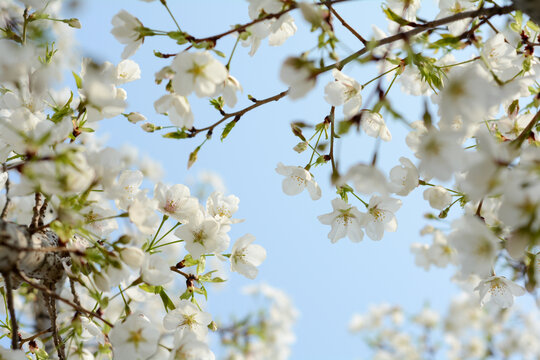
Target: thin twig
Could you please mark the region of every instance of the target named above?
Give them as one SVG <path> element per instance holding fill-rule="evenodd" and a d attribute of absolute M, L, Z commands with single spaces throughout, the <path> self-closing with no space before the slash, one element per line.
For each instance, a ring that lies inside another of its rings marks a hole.
<path fill-rule="evenodd" d="M 13 286 L 11 277 L 9 272 L 3 272 L 2 275 L 4 279 L 6 291 L 7 303 L 10 318 L 11 326 L 11 349 L 15 350 L 19 349 L 18 341 L 19 337 L 18 330 L 18 324 L 16 318 L 16 314 L 14 305 L 13 292 Z"/>
<path fill-rule="evenodd" d="M 52 329 L 50 328 L 43 330 L 27 338 L 21 339 L 20 341 L 21 345 L 22 345 L 27 342 L 34 340 L 42 335 L 47 334 L 45 333 L 51 332 Z"/>
<path fill-rule="evenodd" d="M 367 44 L 367 40 L 360 35 L 357 31 L 346 22 L 332 6 L 330 1 L 328 1 L 324 3 L 326 6 L 330 11 L 341 23 L 344 27 L 348 30 L 358 39 L 365 45 Z"/>
<path fill-rule="evenodd" d="M 57 323 L 57 317 L 56 300 L 50 296 L 44 294 L 45 300 L 49 314 L 54 343 L 57 350 L 57 355 L 58 353 L 59 360 L 65 360 L 65 351 L 63 342 L 60 335 L 59 335 Z M 55 285 L 50 283 L 50 291 L 55 293 Z"/>
<path fill-rule="evenodd" d="M 80 312 L 97 318 L 112 328 L 114 325 L 105 319 L 100 315 L 92 311 L 86 309 L 74 303 L 69 300 L 64 298 L 42 285 L 33 281 L 21 272 L 17 272 L 17 274 L 20 278 L 31 286 L 64 303 L 70 306 L 74 309 Z"/>
<path fill-rule="evenodd" d="M 6 190 L 6 201 L 4 205 L 3 209 L 0 215 L 0 220 L 6 220 L 8 208 L 10 204 L 9 189 L 10 191 L 10 180 L 7 166 L 5 163 L 1 166 L 3 167 L 3 172 L 7 172 L 7 178 L 4 186 Z"/>
<path fill-rule="evenodd" d="M 332 180 L 337 179 L 338 175 L 338 174 L 335 162 L 334 153 L 334 148 L 335 126 L 335 108 L 333 105 L 331 108 L 330 115 L 329 115 L 331 123 L 330 125 L 331 129 L 330 144 L 330 150 L 329 154 L 331 162 L 332 168 Z"/>
<path fill-rule="evenodd" d="M 221 38 L 228 35 L 236 32 L 240 33 L 244 31 L 249 27 L 260 22 L 272 19 L 276 19 L 289 12 L 297 8 L 299 6 L 295 3 L 292 3 L 289 8 L 286 9 L 277 13 L 269 14 L 242 25 L 240 25 L 232 29 L 219 34 L 203 38 L 193 38 L 195 37 L 188 38 L 189 41 L 197 43 L 206 42 L 210 42 L 214 43 Z M 331 1 L 325 1 L 318 4 L 319 5 L 323 4 L 325 5 L 328 3 L 332 4 L 344 2 L 351 0 L 335 0 Z"/>
<path fill-rule="evenodd" d="M 251 110 L 256 108 L 260 106 L 273 101 L 277 101 L 287 95 L 289 90 L 287 90 L 278 94 L 262 100 L 256 100 L 255 104 L 233 113 L 226 113 L 223 118 L 211 125 L 200 129 L 192 128 L 190 131 L 192 137 L 199 133 L 209 130 L 213 130 L 217 126 L 225 121 L 230 118 L 236 118 L 240 119 L 240 117 Z"/>
<path fill-rule="evenodd" d="M 430 29 L 443 25 L 468 18 L 473 18 L 483 16 L 489 18 L 496 15 L 502 15 L 507 14 L 515 10 L 514 5 L 508 5 L 510 6 L 483 8 L 476 10 L 468 11 L 459 13 L 423 24 L 411 30 L 390 36 L 377 41 L 370 42 L 369 48 L 371 49 L 395 42 L 395 41 L 407 39 Z M 316 72 L 318 74 L 323 73 L 335 68 L 341 69 L 345 65 L 369 51 L 367 46 L 363 48 L 345 58 L 337 62 L 318 69 Z"/>

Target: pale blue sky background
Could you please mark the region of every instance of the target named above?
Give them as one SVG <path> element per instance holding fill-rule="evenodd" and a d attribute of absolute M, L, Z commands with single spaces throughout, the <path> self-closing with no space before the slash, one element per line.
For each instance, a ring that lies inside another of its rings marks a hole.
<path fill-rule="evenodd" d="M 140 152 L 160 161 L 166 171 L 165 182 L 182 183 L 202 170 L 211 170 L 221 175 L 229 191 L 241 199 L 238 218 L 247 219 L 244 223 L 233 226 L 230 237 L 234 240 L 246 233 L 253 233 L 268 252 L 267 260 L 261 267 L 257 282 L 265 282 L 286 291 L 292 298 L 301 314 L 296 326 L 297 341 L 293 348 L 292 359 L 347 359 L 365 357 L 359 338 L 348 333 L 347 326 L 353 313 L 366 311 L 370 304 L 385 302 L 399 304 L 409 311 L 417 311 L 427 302 L 439 310 L 444 309 L 457 288 L 450 284 L 451 271 L 434 269 L 429 272 L 415 266 L 409 247 L 412 242 L 429 242 L 430 238 L 420 238 L 419 231 L 426 223 L 423 216 L 428 209 L 423 201 L 421 188 L 416 190 L 406 200 L 397 215 L 399 225 L 397 233 L 386 233 L 382 241 L 376 243 L 365 236 L 363 243 L 353 244 L 346 238 L 333 245 L 326 237 L 330 228 L 319 223 L 316 216 L 330 211 L 335 192 L 329 185 L 330 166 L 311 169 L 323 190 L 323 199 L 313 202 L 306 193 L 291 198 L 280 191 L 282 177 L 275 173 L 276 163 L 305 166 L 310 153 L 298 154 L 291 149 L 299 141 L 291 133 L 289 123 L 296 119 L 312 123 L 321 122 L 331 107 L 323 100 L 323 87 L 332 78 L 328 74 L 319 79 L 318 86 L 304 99 L 295 102 L 285 99 L 262 107 L 245 115 L 222 144 L 219 140 L 220 129 L 216 131 L 213 139 L 200 150 L 198 162 L 188 171 L 186 167 L 188 155 L 204 138 L 198 137 L 193 140 L 167 140 L 156 134 L 147 134 L 121 117 L 103 121 L 100 130 L 101 134 L 110 133 L 110 145 L 129 144 L 139 148 Z M 174 24 L 159 2 L 93 0 L 81 2 L 81 6 L 74 15 L 80 18 L 83 28 L 75 32 L 84 55 L 118 64 L 123 47 L 112 37 L 110 19 L 121 9 L 126 9 L 149 27 L 164 30 L 175 30 Z M 232 62 L 231 74 L 238 78 L 244 89 L 238 109 L 248 104 L 247 93 L 261 99 L 287 89 L 278 79 L 279 68 L 285 57 L 312 48 L 316 40 L 306 23 L 295 14 L 299 31 L 281 47 L 269 47 L 266 40 L 253 58 L 247 56 L 248 49 L 239 47 Z M 170 7 L 184 30 L 198 37 L 208 36 L 229 29 L 230 24 L 249 22 L 246 0 L 170 1 Z M 129 106 L 127 112 L 138 111 L 146 115 L 150 121 L 166 125 L 166 118 L 155 113 L 152 102 L 165 93 L 163 87 L 155 85 L 153 74 L 171 61 L 154 57 L 152 50 L 168 53 L 179 51 L 174 42 L 149 37 L 132 59 L 141 64 L 142 80 L 126 85 Z M 239 293 L 242 286 L 253 283 L 234 273 L 226 289 L 210 294 L 209 311 L 218 318 L 227 319 L 230 314 L 242 315 L 252 301 Z M 381 14 L 379 1 L 361 1 L 335 7 L 362 34 L 370 36 L 372 22 L 386 30 L 386 23 Z M 407 131 L 402 123 L 386 119 L 394 140 L 381 146 L 378 164 L 387 172 L 397 164 L 400 156 L 413 157 L 403 141 Z M 346 136 L 339 153 L 342 158 L 341 171 L 348 164 L 371 161 L 374 141 L 365 135 Z M 397 109 L 411 122 L 420 118 L 423 108 L 418 100 L 401 94 L 397 85 L 389 95 Z M 199 102 L 190 96 L 198 128 L 221 118 L 205 101 Z M 373 68 L 350 64 L 344 71 L 362 83 L 374 77 Z M 234 43 L 233 37 L 218 42 L 218 49 L 228 55 Z M 346 36 L 348 48 L 356 50 L 360 45 L 356 39 Z M 343 34 L 337 21 L 334 26 Z"/>

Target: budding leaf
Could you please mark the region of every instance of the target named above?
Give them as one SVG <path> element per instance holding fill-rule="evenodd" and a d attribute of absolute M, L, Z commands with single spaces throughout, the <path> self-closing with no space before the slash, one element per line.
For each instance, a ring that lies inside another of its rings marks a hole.
<path fill-rule="evenodd" d="M 221 136 L 221 141 L 222 141 L 227 137 L 230 132 L 234 127 L 236 125 L 236 121 L 233 120 L 226 124 L 226 126 L 225 126 Z"/>
<path fill-rule="evenodd" d="M 162 288 L 159 294 L 163 303 L 164 307 L 166 311 L 175 309 L 175 305 L 166 293 L 163 288 Z"/>
<path fill-rule="evenodd" d="M 80 76 L 74 72 L 71 73 L 73 74 L 76 84 L 77 88 L 80 89 L 82 88 L 82 80 Z"/>
<path fill-rule="evenodd" d="M 202 145 L 199 145 L 194 151 L 190 153 L 187 168 L 188 166 L 188 169 L 196 162 L 197 158 L 198 151 L 199 151 Z"/>
<path fill-rule="evenodd" d="M 177 131 L 168 133 L 163 135 L 164 138 L 177 139 L 182 139 L 187 138 L 188 134 L 184 131 L 183 130 L 179 130 Z"/>

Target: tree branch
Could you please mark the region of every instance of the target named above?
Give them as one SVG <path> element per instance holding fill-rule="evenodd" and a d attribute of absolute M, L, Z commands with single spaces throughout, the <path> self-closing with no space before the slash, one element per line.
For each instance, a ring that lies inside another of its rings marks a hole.
<path fill-rule="evenodd" d="M 425 23 L 411 30 L 390 36 L 377 41 L 369 42 L 369 48 L 371 49 L 397 41 L 407 39 L 411 37 L 433 28 L 460 20 L 482 16 L 489 18 L 494 16 L 507 14 L 515 10 L 514 5 L 508 5 L 510 6 L 483 8 L 476 10 L 463 12 L 440 19 Z M 316 71 L 317 75 L 328 71 L 334 68 L 340 69 L 348 63 L 356 59 L 362 55 L 368 52 L 368 47 L 366 46 L 342 60 L 318 69 Z"/>

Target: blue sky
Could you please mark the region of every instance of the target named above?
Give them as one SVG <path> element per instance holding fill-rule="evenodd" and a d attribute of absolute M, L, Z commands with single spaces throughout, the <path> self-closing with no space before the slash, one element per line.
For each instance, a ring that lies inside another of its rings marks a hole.
<path fill-rule="evenodd" d="M 290 121 L 301 120 L 314 124 L 323 120 L 331 107 L 323 100 L 323 87 L 331 79 L 328 73 L 308 97 L 294 102 L 288 99 L 266 105 L 245 115 L 224 142 L 219 141 L 219 130 L 199 153 L 199 159 L 189 171 L 186 167 L 188 155 L 203 139 L 171 140 L 161 138 L 159 134 L 148 134 L 122 117 L 103 121 L 100 127 L 100 134 L 109 134 L 109 144 L 116 146 L 127 144 L 137 147 L 142 155 L 147 155 L 160 162 L 165 170 L 165 182 L 182 183 L 205 169 L 221 174 L 229 191 L 241 199 L 238 217 L 247 220 L 233 227 L 230 237 L 234 240 L 246 233 L 252 233 L 268 252 L 267 261 L 262 265 L 256 282 L 264 282 L 284 290 L 291 296 L 301 315 L 296 326 L 297 341 L 293 348 L 292 359 L 344 359 L 364 356 L 359 338 L 347 333 L 347 325 L 353 313 L 366 311 L 370 304 L 385 302 L 399 304 L 409 311 L 416 311 L 427 303 L 442 311 L 448 303 L 450 296 L 458 290 L 449 282 L 451 270 L 424 270 L 415 266 L 409 247 L 412 242 L 429 242 L 430 238 L 420 238 L 419 231 L 426 223 L 423 215 L 428 209 L 422 199 L 422 189 L 417 189 L 407 198 L 397 215 L 399 227 L 397 233 L 387 233 L 379 243 L 366 238 L 357 245 L 345 238 L 332 245 L 326 236 L 330 228 L 318 222 L 317 216 L 332 211 L 330 202 L 336 195 L 329 182 L 330 166 L 311 169 L 323 190 L 323 199 L 313 202 L 306 192 L 292 198 L 281 192 L 281 176 L 274 171 L 278 161 L 288 165 L 306 165 L 309 153 L 298 154 L 291 149 L 299 141 L 290 131 Z M 80 18 L 83 28 L 76 31 L 82 55 L 118 63 L 123 46 L 112 37 L 110 19 L 121 9 L 126 9 L 150 28 L 174 30 L 174 24 L 158 1 L 151 3 L 129 0 L 81 1 L 81 7 L 74 15 Z M 295 55 L 315 45 L 316 35 L 310 34 L 308 25 L 295 14 L 299 31 L 281 47 L 268 47 L 265 41 L 253 58 L 247 56 L 248 49 L 239 47 L 232 61 L 231 74 L 238 78 L 244 89 L 243 95 L 236 109 L 248 105 L 247 94 L 261 99 L 287 89 L 278 79 L 279 68 L 286 56 Z M 229 25 L 248 21 L 247 2 L 238 0 L 170 1 L 170 6 L 183 30 L 200 38 L 230 29 Z M 153 57 L 153 50 L 170 53 L 179 51 L 177 45 L 164 39 L 148 38 L 132 59 L 141 64 L 142 79 L 126 86 L 129 106 L 127 112 L 138 111 L 146 115 L 149 121 L 165 125 L 168 119 L 155 113 L 152 103 L 166 91 L 154 83 L 153 74 L 171 61 Z M 252 282 L 234 273 L 225 289 L 210 293 L 209 311 L 218 318 L 228 319 L 230 314 L 242 315 L 252 301 L 239 294 L 241 287 Z M 378 1 L 362 1 L 335 7 L 361 34 L 371 34 L 371 23 L 387 28 Z M 386 119 L 394 141 L 381 144 L 378 164 L 386 173 L 397 164 L 400 156 L 413 157 L 405 144 L 406 127 L 399 122 Z M 365 135 L 347 135 L 338 149 L 342 171 L 350 164 L 371 161 L 375 142 Z M 423 110 L 422 103 L 417 99 L 401 94 L 397 85 L 389 95 L 396 108 L 411 122 L 419 119 Z M 195 116 L 195 125 L 201 127 L 212 123 L 221 117 L 205 102 L 190 98 Z M 363 83 L 375 76 L 374 67 L 362 67 L 352 64 L 343 70 Z M 217 48 L 228 55 L 234 44 L 233 37 L 219 41 Z M 356 39 L 344 35 L 348 48 L 356 50 L 360 45 Z"/>

